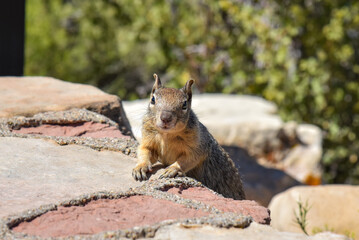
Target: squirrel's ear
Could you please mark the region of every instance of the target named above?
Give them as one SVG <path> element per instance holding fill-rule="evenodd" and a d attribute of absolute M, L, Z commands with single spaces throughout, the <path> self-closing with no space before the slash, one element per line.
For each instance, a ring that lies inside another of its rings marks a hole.
<path fill-rule="evenodd" d="M 195 81 L 191 79 L 187 81 L 183 89 L 186 94 L 188 95 L 188 96 L 189 101 L 192 97 L 192 90 L 191 88 L 194 82 Z"/>
<path fill-rule="evenodd" d="M 161 88 L 162 86 L 160 79 L 157 75 L 158 74 L 154 73 L 153 76 L 155 80 L 155 82 L 153 86 L 151 94 L 152 92 L 152 94 L 154 93 L 156 89 Z"/>

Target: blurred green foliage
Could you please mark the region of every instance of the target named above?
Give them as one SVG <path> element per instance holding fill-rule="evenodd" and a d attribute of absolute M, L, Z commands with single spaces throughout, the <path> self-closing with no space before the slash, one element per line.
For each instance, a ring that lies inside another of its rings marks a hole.
<path fill-rule="evenodd" d="M 152 85 L 152 74 L 156 71 L 171 86 L 178 87 L 191 77 L 196 79 L 198 92 L 217 92 L 259 95 L 278 104 L 282 118 L 315 124 L 321 127 L 325 133 L 323 164 L 326 182 L 359 184 L 359 174 L 359 0 L 270 0 L 266 1 L 234 0 L 201 0 L 197 1 L 183 0 L 113 0 L 91 1 L 69 0 L 27 0 L 26 33 L 26 75 L 46 75 L 69 81 L 93 84 L 108 92 L 119 95 L 124 99 L 133 99 L 146 96 Z"/>

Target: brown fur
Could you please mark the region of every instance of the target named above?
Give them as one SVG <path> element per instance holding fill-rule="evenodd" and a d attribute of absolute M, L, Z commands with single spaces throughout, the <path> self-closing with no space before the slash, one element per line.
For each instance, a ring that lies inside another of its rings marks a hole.
<path fill-rule="evenodd" d="M 147 172 L 151 171 L 152 165 L 158 161 L 167 166 L 168 166 L 159 178 L 175 177 L 187 175 L 196 179 L 208 187 L 227 197 L 238 199 L 245 199 L 240 176 L 233 162 L 228 155 L 208 131 L 205 126 L 201 124 L 194 113 L 191 109 L 192 92 L 191 87 L 194 81 L 190 79 L 182 89 L 166 88 L 162 87 L 160 79 L 154 74 L 156 80 L 152 90 L 149 106 L 146 114 L 143 119 L 142 134 L 142 141 L 138 149 L 138 156 L 139 162 L 133 170 L 133 177 L 137 180 L 141 181 L 147 179 Z"/>

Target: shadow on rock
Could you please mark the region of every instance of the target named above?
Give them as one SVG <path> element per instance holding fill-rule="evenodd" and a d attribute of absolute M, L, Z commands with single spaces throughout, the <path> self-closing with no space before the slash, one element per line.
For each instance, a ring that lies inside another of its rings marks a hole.
<path fill-rule="evenodd" d="M 238 147 L 228 146 L 222 146 L 227 151 L 234 162 L 237 168 L 238 168 L 243 180 L 244 188 L 247 198 L 247 199 L 256 201 L 264 206 L 268 206 L 269 203 L 273 196 L 293 186 L 302 185 L 302 184 L 291 177 L 283 171 L 277 169 L 264 167 L 260 165 L 256 162 L 255 158 L 251 157 L 246 150 Z"/>

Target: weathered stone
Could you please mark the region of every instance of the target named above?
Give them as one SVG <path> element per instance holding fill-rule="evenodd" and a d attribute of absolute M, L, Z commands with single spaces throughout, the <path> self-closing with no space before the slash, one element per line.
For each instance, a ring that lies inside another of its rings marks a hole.
<path fill-rule="evenodd" d="M 319 184 L 321 179 L 321 170 L 319 166 L 319 162 L 322 154 L 322 136 L 321 131 L 318 127 L 311 125 L 298 125 L 293 122 L 284 123 L 277 114 L 277 107 L 272 103 L 258 97 L 250 96 L 241 96 L 217 94 L 202 94 L 193 97 L 192 108 L 202 122 L 221 145 L 241 147 L 245 149 L 263 165 L 283 170 L 297 180 L 303 183 L 312 184 Z M 124 107 L 131 124 L 133 132 L 137 139 L 141 139 L 141 119 L 147 108 L 148 99 L 129 102 L 124 102 Z"/>
<path fill-rule="evenodd" d="M 200 187 L 205 188 L 202 184 L 190 178 L 183 177 L 174 179 L 159 179 L 152 181 L 147 181 L 140 186 L 129 190 L 125 192 L 98 192 L 90 194 L 85 194 L 72 199 L 67 200 L 57 204 L 46 205 L 4 218 L 0 222 L 0 237 L 3 239 L 42 239 L 38 236 L 24 234 L 25 231 L 31 234 L 47 234 L 44 232 L 54 230 L 54 234 L 64 233 L 64 229 L 59 229 L 59 227 L 67 225 L 67 220 L 73 223 L 72 229 L 76 232 L 67 232 L 65 235 L 80 234 L 76 236 L 69 236 L 68 239 L 102 239 L 110 237 L 115 238 L 125 237 L 133 239 L 148 237 L 153 237 L 158 229 L 164 226 L 179 223 L 189 226 L 208 225 L 223 228 L 243 228 L 248 227 L 252 220 L 251 216 L 246 216 L 232 212 L 223 212 L 214 207 L 164 191 L 166 189 L 174 188 L 185 189 L 196 187 Z M 115 213 L 115 221 L 120 221 L 119 225 L 115 224 L 119 229 L 108 231 L 108 224 L 112 225 L 112 218 Z M 130 221 L 122 222 L 118 217 L 124 214 L 121 218 L 124 217 Z M 106 231 L 93 235 L 81 235 L 80 230 L 84 234 L 89 234 L 102 231 Z M 73 217 L 83 219 L 83 221 L 73 222 Z M 135 214 L 131 212 L 140 209 L 144 209 Z M 209 189 L 206 190 L 217 196 L 217 194 Z M 100 214 L 105 212 L 111 212 L 110 215 Z M 108 206 L 114 206 L 115 209 L 108 209 Z M 47 220 L 42 225 L 43 217 Z M 58 226 L 52 223 L 58 221 Z M 177 213 L 172 211 L 177 209 Z M 167 218 L 169 220 L 160 221 Z M 115 206 L 110 203 L 114 202 Z M 171 210 L 167 208 L 175 208 Z M 81 211 L 84 209 L 89 211 Z M 124 209 L 123 206 L 128 207 Z"/>
<path fill-rule="evenodd" d="M 307 223 L 307 232 L 310 234 L 321 231 L 331 231 L 347 235 L 351 237 L 359 237 L 359 186 L 341 185 L 325 185 L 315 187 L 303 186 L 295 187 L 277 195 L 273 198 L 269 206 L 273 220 L 272 222 L 272 226 L 280 231 L 301 232 L 298 224 L 294 223 L 295 216 L 294 211 L 298 215 L 299 208 L 298 201 L 305 205 L 308 204 Z"/>
<path fill-rule="evenodd" d="M 0 217 L 39 206 L 39 205 L 53 203 L 85 193 L 103 190 L 125 190 L 131 187 L 139 186 L 141 184 L 132 179 L 131 172 L 136 163 L 136 160 L 118 152 L 104 151 L 100 152 L 87 147 L 74 145 L 60 146 L 55 143 L 39 139 L 31 139 L 8 137 L 0 137 Z"/>
<path fill-rule="evenodd" d="M 64 111 L 39 113 L 31 117 L 18 116 L 10 118 L 0 118 L 0 137 L 10 137 L 35 138 L 53 140 L 60 145 L 76 144 L 90 147 L 97 150 L 108 150 L 121 152 L 130 156 L 135 157 L 138 144 L 136 140 L 128 136 L 122 134 L 117 123 L 102 115 L 85 109 L 79 109 L 76 108 Z"/>
<path fill-rule="evenodd" d="M 112 231 L 148 225 L 153 225 L 162 221 L 172 219 L 190 218 L 206 216 L 210 214 L 201 210 L 192 209 L 185 206 L 161 199 L 156 199 L 152 197 L 136 195 L 118 199 L 101 199 L 90 202 L 84 206 L 77 206 L 65 207 L 61 206 L 55 211 L 48 212 L 40 216 L 29 222 L 23 222 L 14 228 L 13 231 L 33 235 L 44 237 L 58 237 L 78 235 L 90 235 L 105 231 Z"/>
<path fill-rule="evenodd" d="M 62 125 L 58 124 L 43 124 L 38 126 L 30 127 L 20 127 L 20 129 L 15 129 L 11 131 L 18 134 L 32 134 L 50 136 L 68 136 L 72 137 L 77 136 L 86 137 L 101 138 L 106 137 L 115 138 L 130 138 L 129 136 L 125 136 L 116 127 L 108 125 L 108 124 L 92 122 L 83 122 L 85 123 L 69 124 Z"/>
<path fill-rule="evenodd" d="M 201 240 L 215 240 L 219 239 L 224 240 L 240 239 L 253 240 L 325 240 L 349 240 L 347 237 L 327 232 L 314 235 L 315 236 L 308 236 L 304 234 L 284 232 L 277 231 L 269 226 L 261 225 L 254 222 L 246 229 L 230 228 L 218 228 L 206 225 L 188 226 L 180 224 L 165 226 L 158 230 L 153 240 L 188 240 L 192 239 Z"/>
<path fill-rule="evenodd" d="M 193 188 L 184 189 L 176 188 L 172 188 L 167 191 L 170 193 L 175 194 L 187 199 L 197 200 L 211 206 L 213 206 L 218 209 L 225 212 L 233 212 L 252 217 L 256 222 L 263 224 L 270 224 L 270 214 L 267 208 L 261 206 L 254 201 L 244 200 L 238 201 L 240 200 L 235 200 L 216 195 L 204 188 L 198 187 L 191 187 Z"/>
<path fill-rule="evenodd" d="M 130 127 L 125 113 L 123 110 L 121 100 L 116 96 L 107 94 L 95 87 L 87 85 L 71 83 L 47 77 L 0 77 L 0 117 L 27 116 L 32 116 L 37 113 L 52 111 L 61 111 L 76 108 L 84 108 L 101 114 L 120 124 L 120 129 L 124 134 L 131 135 Z"/>

